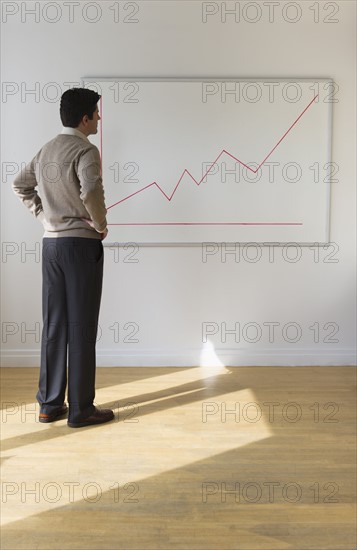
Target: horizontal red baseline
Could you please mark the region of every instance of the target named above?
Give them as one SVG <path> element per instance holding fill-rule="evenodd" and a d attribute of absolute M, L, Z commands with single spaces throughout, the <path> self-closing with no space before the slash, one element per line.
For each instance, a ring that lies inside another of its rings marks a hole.
<path fill-rule="evenodd" d="M 159 223 L 110 223 L 106 225 L 111 226 L 116 226 L 149 225 L 280 225 L 278 226 L 285 225 L 289 225 L 300 226 L 304 223 L 296 222 L 176 222 L 161 222 Z"/>

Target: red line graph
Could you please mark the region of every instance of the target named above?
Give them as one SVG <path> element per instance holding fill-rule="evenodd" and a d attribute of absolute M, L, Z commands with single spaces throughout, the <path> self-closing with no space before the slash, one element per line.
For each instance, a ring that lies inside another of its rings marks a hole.
<path fill-rule="evenodd" d="M 155 181 L 129 195 L 107 207 L 108 210 L 118 205 L 151 187 L 154 186 L 163 194 L 168 201 L 171 201 L 181 182 L 186 173 L 198 187 L 206 177 L 221 156 L 225 154 L 236 160 L 240 164 L 255 174 L 272 154 L 275 150 L 314 102 L 318 95 L 317 93 L 315 96 L 291 125 L 271 150 L 261 162 L 256 170 L 250 167 L 238 158 L 225 149 L 222 150 L 199 181 L 193 176 L 187 168 L 184 169 L 171 195 L 167 195 L 157 182 Z M 107 225 L 118 225 L 122 226 L 129 225 L 215 225 L 304 225 L 300 222 L 233 222 L 211 223 L 168 222 L 164 222 L 160 223 L 111 223 Z M 100 137 L 101 151 L 101 158 L 102 156 L 102 124 Z"/>

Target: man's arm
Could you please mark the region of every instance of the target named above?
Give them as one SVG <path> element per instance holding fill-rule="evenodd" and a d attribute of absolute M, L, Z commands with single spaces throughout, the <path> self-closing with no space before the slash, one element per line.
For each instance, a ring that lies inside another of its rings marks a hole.
<path fill-rule="evenodd" d="M 35 171 L 36 156 L 32 161 L 26 165 L 16 177 L 12 184 L 13 191 L 38 220 L 42 222 L 44 219 L 44 215 L 42 203 L 40 197 L 35 189 L 38 184 Z"/>
<path fill-rule="evenodd" d="M 102 182 L 101 172 L 100 157 L 99 152 L 96 148 L 92 148 L 81 155 L 78 164 L 78 170 L 77 174 L 80 182 L 80 197 L 86 209 L 90 216 L 91 226 L 95 228 L 97 232 L 104 233 L 107 227 L 106 215 L 107 211 L 105 205 L 104 190 Z"/>

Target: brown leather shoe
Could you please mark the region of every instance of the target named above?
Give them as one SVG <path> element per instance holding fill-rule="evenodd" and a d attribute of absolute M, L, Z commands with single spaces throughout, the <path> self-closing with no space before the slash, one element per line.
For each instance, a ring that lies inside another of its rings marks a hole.
<path fill-rule="evenodd" d="M 72 428 L 76 428 L 83 427 L 91 425 L 100 424 L 110 421 L 114 418 L 114 412 L 110 409 L 99 409 L 95 407 L 94 412 L 90 416 L 83 420 L 79 422 L 67 422 L 68 426 Z"/>
<path fill-rule="evenodd" d="M 48 414 L 40 412 L 39 417 L 39 422 L 46 423 L 52 422 L 57 420 L 68 412 L 68 406 L 64 404 L 63 406 L 53 412 Z"/>

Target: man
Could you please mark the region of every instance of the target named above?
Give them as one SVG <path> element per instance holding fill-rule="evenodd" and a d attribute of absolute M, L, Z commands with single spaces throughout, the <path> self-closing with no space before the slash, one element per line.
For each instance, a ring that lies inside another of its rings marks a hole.
<path fill-rule="evenodd" d="M 62 132 L 43 146 L 34 158 L 18 175 L 13 182 L 12 186 L 15 193 L 43 225 L 45 230 L 42 246 L 42 302 L 43 324 L 41 347 L 41 361 L 38 392 L 36 397 L 40 405 L 39 422 L 52 422 L 68 413 L 68 426 L 74 428 L 107 422 L 115 418 L 111 409 L 100 410 L 94 406 L 96 361 L 95 348 L 102 288 L 103 266 L 103 240 L 108 234 L 99 150 L 86 137 L 97 132 L 97 126 L 100 119 L 97 104 L 101 96 L 92 90 L 81 88 L 72 88 L 61 96 L 60 115 L 63 126 Z M 67 351 L 68 355 L 68 409 L 64 402 L 67 383 Z"/>

